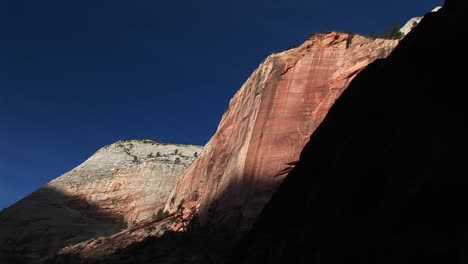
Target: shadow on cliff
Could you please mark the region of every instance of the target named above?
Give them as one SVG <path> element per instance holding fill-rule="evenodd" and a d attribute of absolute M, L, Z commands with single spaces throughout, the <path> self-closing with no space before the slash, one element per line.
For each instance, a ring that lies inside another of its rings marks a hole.
<path fill-rule="evenodd" d="M 166 231 L 161 237 L 150 236 L 140 242 L 134 243 L 111 254 L 107 255 L 105 247 L 97 249 L 92 256 L 84 257 L 73 254 L 58 255 L 49 259 L 45 263 L 51 264 L 56 263 L 78 263 L 83 264 L 106 263 L 120 264 L 157 263 L 209 263 L 218 264 L 226 262 L 236 244 L 242 236 L 237 231 L 241 222 L 242 217 L 239 210 L 232 210 L 226 213 L 219 213 L 223 208 L 222 203 L 223 196 L 221 193 L 219 201 L 214 201 L 209 210 L 214 214 L 223 215 L 219 218 L 211 218 L 205 224 L 201 225 L 197 215 L 193 218 L 187 226 L 187 230 L 183 232 Z M 246 189 L 246 183 L 230 184 L 224 192 L 231 193 L 234 191 L 241 191 Z M 278 184 L 264 183 L 262 189 L 274 188 Z M 149 226 L 141 226 L 142 231 Z"/>
<path fill-rule="evenodd" d="M 376 61 L 359 74 L 333 106 L 302 152 L 300 161 L 283 183 L 257 220 L 252 230 L 242 241 L 231 263 L 466 263 L 468 259 L 468 219 L 464 211 L 468 200 L 466 173 L 466 153 L 468 145 L 468 116 L 467 99 L 464 95 L 465 69 L 453 62 L 458 59 L 465 62 L 464 48 L 460 47 L 461 37 L 466 35 L 468 27 L 466 1 L 447 1 L 443 9 L 436 13 L 426 15 L 417 28 L 404 39 L 386 60 Z"/>
<path fill-rule="evenodd" d="M 116 214 L 104 209 L 82 197 L 68 195 L 52 188 L 42 187 L 10 207 L 3 210 L 0 214 L 0 246 L 2 253 L 12 259 L 16 256 L 36 259 L 47 256 L 52 256 L 65 246 L 77 243 L 95 237 L 111 235 L 118 232 L 123 228 L 121 215 Z"/>

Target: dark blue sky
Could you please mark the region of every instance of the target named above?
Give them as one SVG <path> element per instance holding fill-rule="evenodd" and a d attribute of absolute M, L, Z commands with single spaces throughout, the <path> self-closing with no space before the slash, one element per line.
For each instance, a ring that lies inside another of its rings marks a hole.
<path fill-rule="evenodd" d="M 52 179 L 78 165 L 101 147 L 121 139 L 148 138 L 181 143 L 205 144 L 213 134 L 230 99 L 264 58 L 273 51 L 280 51 L 292 44 L 300 44 L 313 32 L 336 30 L 367 34 L 372 31 L 380 32 L 396 21 L 401 25 L 413 16 L 422 15 L 443 2 L 434 0 L 353 1 L 343 0 L 275 0 L 200 1 L 110 0 L 69 0 L 45 1 L 3 0 L 0 4 L 0 211 Z"/>

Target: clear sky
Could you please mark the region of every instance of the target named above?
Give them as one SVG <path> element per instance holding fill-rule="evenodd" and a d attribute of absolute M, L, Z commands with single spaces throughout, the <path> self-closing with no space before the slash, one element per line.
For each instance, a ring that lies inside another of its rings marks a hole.
<path fill-rule="evenodd" d="M 443 2 L 434 0 L 351 1 L 347 0 L 246 0 L 228 1 L 202 0 L 198 1 L 180 0 L 165 1 L 149 0 L 1 0 L 0 5 L 0 210 L 35 190 L 47 182 L 78 165 L 101 147 L 121 139 L 140 139 L 147 138 L 180 143 L 205 144 L 213 134 L 231 98 L 262 60 L 273 51 L 281 51 L 293 44 L 300 44 L 313 32 L 336 30 L 367 34 L 390 28 L 394 20 L 401 25 L 414 16 L 422 15 Z"/>

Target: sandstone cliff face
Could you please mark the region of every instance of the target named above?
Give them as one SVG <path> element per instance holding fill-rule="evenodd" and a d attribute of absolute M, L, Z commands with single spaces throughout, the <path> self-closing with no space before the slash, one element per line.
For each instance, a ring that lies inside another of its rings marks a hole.
<path fill-rule="evenodd" d="M 95 238 L 66 248 L 60 252 L 64 254 L 73 254 L 85 258 L 96 257 L 114 253 L 120 249 L 144 240 L 151 236 L 157 237 L 164 236 L 156 244 L 164 244 L 162 252 L 154 253 L 154 248 L 144 253 L 150 260 L 153 253 L 157 255 L 157 260 L 163 262 L 169 259 L 199 258 L 212 261 L 213 253 L 205 254 L 203 249 L 196 246 L 201 240 L 209 247 L 219 247 L 216 251 L 222 255 L 229 246 L 221 246 L 227 242 L 221 237 L 236 238 L 248 229 L 276 189 L 298 160 L 301 151 L 311 135 L 323 119 L 331 106 L 355 76 L 370 63 L 376 59 L 386 57 L 397 44 L 398 40 L 372 39 L 357 35 L 331 32 L 313 36 L 298 48 L 269 56 L 252 75 L 235 95 L 221 121 L 217 131 L 196 161 L 185 170 L 168 197 L 165 210 L 171 215 L 169 221 L 144 220 L 141 225 L 110 237 Z M 198 236 L 192 232 L 182 239 L 185 243 L 166 239 L 167 233 L 186 231 L 189 224 L 196 229 L 209 230 L 207 235 Z M 117 261 L 123 257 L 132 253 L 121 255 L 117 254 L 112 261 Z M 213 230 L 220 237 L 212 239 Z"/>
<path fill-rule="evenodd" d="M 420 23 L 395 49 L 385 60 L 374 62 L 357 76 L 333 106 L 327 116 L 303 150 L 299 163 L 288 176 L 262 213 L 230 263 L 303 263 L 467 263 L 468 220 L 465 209 L 468 198 L 466 174 L 466 149 L 468 145 L 468 110 L 464 93 L 465 69 L 453 64 L 453 58 L 463 56 L 457 48 L 468 27 L 468 2 L 449 0 L 439 12 L 427 14 Z"/>
<path fill-rule="evenodd" d="M 324 118 L 331 106 L 355 76 L 372 61 L 386 57 L 397 44 L 398 40 L 372 39 L 357 35 L 330 32 L 323 34 L 315 34 L 298 48 L 269 56 L 250 77 L 230 102 L 229 106 L 220 123 L 216 133 L 205 147 L 202 155 L 183 173 L 172 192 L 166 206 L 167 211 L 174 212 L 182 206 L 185 218 L 190 219 L 189 215 L 197 214 L 197 225 L 201 227 L 218 228 L 235 233 L 247 230 L 287 174 L 298 160 L 301 151 L 311 135 Z M 182 225 L 174 225 L 173 230 L 183 230 Z"/>
<path fill-rule="evenodd" d="M 143 219 L 150 217 L 163 207 L 172 188 L 177 178 L 202 150 L 200 146 L 164 144 L 148 140 L 133 140 L 118 142 L 102 148 L 82 164 L 65 174 L 53 180 L 41 188 L 9 208 L 0 213 L 0 244 L 3 250 L 19 253 L 23 252 L 37 256 L 46 256 L 54 253 L 63 246 L 75 243 L 93 237 L 113 234 L 125 225 L 131 226 Z"/>

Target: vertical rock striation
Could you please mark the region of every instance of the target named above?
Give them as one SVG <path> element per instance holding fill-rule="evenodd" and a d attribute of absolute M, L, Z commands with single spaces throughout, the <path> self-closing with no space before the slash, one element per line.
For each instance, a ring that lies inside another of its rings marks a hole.
<path fill-rule="evenodd" d="M 230 263 L 348 263 L 467 263 L 467 217 L 464 209 L 468 200 L 466 173 L 466 150 L 468 146 L 468 110 L 464 93 L 464 69 L 453 63 L 453 58 L 464 59 L 457 47 L 468 28 L 468 6 L 466 1 L 449 0 L 437 13 L 427 14 L 413 31 L 409 33 L 386 59 L 373 63 L 357 76 L 337 101 L 305 147 L 298 164 L 288 176 L 258 218 L 249 234 L 241 244 Z"/>
<path fill-rule="evenodd" d="M 172 191 L 166 209 L 172 213 L 182 206 L 186 219 L 192 219 L 188 216 L 197 214 L 196 225 L 202 228 L 217 229 L 237 233 L 248 230 L 259 213 L 275 191 L 277 187 L 299 159 L 299 154 L 311 135 L 324 118 L 331 106 L 355 76 L 370 63 L 377 59 L 386 57 L 397 44 L 397 40 L 374 39 L 361 36 L 334 32 L 313 35 L 299 47 L 280 53 L 269 56 L 250 77 L 230 102 L 229 106 L 220 123 L 217 131 L 205 148 L 203 153 L 183 174 Z M 180 229 L 180 225 L 173 228 Z"/>

